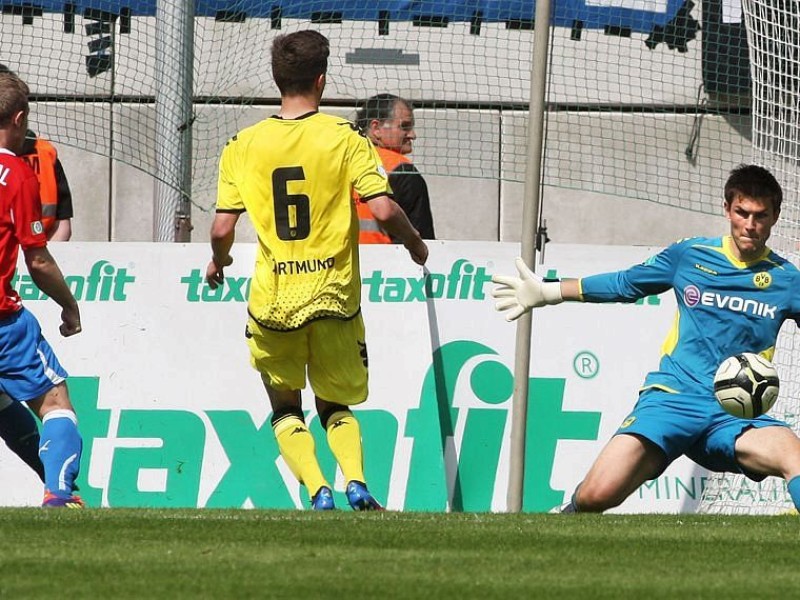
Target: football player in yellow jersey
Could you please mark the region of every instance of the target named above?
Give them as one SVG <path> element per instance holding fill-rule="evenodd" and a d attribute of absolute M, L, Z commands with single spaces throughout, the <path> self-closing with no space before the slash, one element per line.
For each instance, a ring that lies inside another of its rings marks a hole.
<path fill-rule="evenodd" d="M 240 132 L 227 143 L 221 156 L 216 214 L 211 230 L 212 257 L 205 278 L 213 289 L 223 282 L 239 216 L 247 210 L 259 240 L 248 306 L 249 317 L 246 334 L 253 366 L 260 372 L 272 406 L 272 425 L 283 459 L 310 494 L 312 509 L 335 509 L 330 483 L 322 473 L 316 457 L 314 441 L 305 424 L 300 391 L 306 385 L 306 371 L 316 399 L 316 409 L 327 436 L 327 440 L 347 482 L 346 496 L 354 510 L 381 510 L 381 506 L 369 492 L 365 483 L 359 423 L 349 409 L 367 398 L 367 355 L 360 306 L 361 285 L 358 249 L 359 226 L 351 195 L 354 190 L 386 231 L 401 239 L 415 262 L 423 265 L 429 250 L 400 207 L 391 199 L 388 179 L 373 145 L 349 121 L 318 113 L 326 78 L 329 42 L 316 31 L 301 31 L 276 37 L 272 45 L 272 72 L 281 94 L 280 113 Z"/>

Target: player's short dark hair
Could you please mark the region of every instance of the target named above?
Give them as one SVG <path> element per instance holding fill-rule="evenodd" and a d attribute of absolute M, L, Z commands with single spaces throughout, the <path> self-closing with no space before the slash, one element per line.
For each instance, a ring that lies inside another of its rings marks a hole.
<path fill-rule="evenodd" d="M 388 93 L 382 93 L 373 96 L 364 101 L 358 106 L 356 116 L 356 124 L 361 131 L 366 134 L 372 120 L 384 121 L 393 118 L 395 107 L 399 102 L 403 104 L 411 110 L 413 108 L 410 102 L 396 95 Z"/>
<path fill-rule="evenodd" d="M 27 84 L 11 71 L 0 72 L 0 127 L 4 127 L 8 126 L 14 116 L 21 111 L 27 111 L 29 107 L 29 103 L 28 99 L 29 91 Z"/>
<path fill-rule="evenodd" d="M 326 73 L 330 51 L 328 39 L 318 32 L 311 30 L 305 30 L 277 36 L 272 45 L 272 69 L 273 77 L 282 95 L 297 95 L 307 93 L 313 89 L 314 83 L 319 76 Z"/>
<path fill-rule="evenodd" d="M 763 167 L 756 165 L 741 164 L 732 170 L 724 188 L 725 203 L 730 204 L 739 195 L 751 198 L 771 201 L 775 214 L 780 213 L 783 196 L 782 188 L 770 171 Z"/>

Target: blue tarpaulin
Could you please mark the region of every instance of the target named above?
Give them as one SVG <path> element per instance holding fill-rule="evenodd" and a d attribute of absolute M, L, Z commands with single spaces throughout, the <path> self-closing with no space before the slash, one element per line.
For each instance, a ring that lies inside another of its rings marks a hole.
<path fill-rule="evenodd" d="M 325 21 L 350 20 L 395 22 L 410 21 L 420 25 L 443 26 L 450 22 L 492 23 L 505 22 L 511 27 L 524 27 L 532 24 L 535 8 L 534 0 L 259 0 L 195 0 L 196 16 L 221 18 L 286 18 Z M 660 12 L 598 5 L 603 2 L 587 2 L 583 0 L 554 0 L 552 23 L 559 27 L 598 29 L 623 32 L 649 33 L 666 26 L 675 19 L 686 0 L 666 0 L 659 4 Z M 82 15 L 96 11 L 102 11 L 113 15 L 154 16 L 156 11 L 156 0 L 75 0 L 71 2 L 60 0 L 2 0 L 3 12 L 33 15 L 39 12 L 60 13 Z"/>

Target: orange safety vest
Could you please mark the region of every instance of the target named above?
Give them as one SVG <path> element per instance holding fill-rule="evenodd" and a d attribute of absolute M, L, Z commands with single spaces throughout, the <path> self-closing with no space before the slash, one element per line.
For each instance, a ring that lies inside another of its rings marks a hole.
<path fill-rule="evenodd" d="M 359 236 L 359 243 L 364 244 L 387 244 L 392 243 L 390 236 L 385 233 L 380 227 L 373 215 L 366 202 L 361 202 L 356 196 L 355 200 L 360 229 Z M 376 147 L 378 154 L 387 173 L 391 173 L 395 169 L 401 164 L 412 162 L 403 155 L 397 152 L 383 148 Z"/>
<path fill-rule="evenodd" d="M 56 210 L 58 198 L 58 191 L 55 166 L 57 159 L 57 153 L 55 147 L 49 142 L 41 138 L 36 138 L 33 151 L 21 156 L 35 172 L 39 182 L 40 196 L 42 207 L 42 224 L 45 231 L 49 233 L 56 221 Z"/>

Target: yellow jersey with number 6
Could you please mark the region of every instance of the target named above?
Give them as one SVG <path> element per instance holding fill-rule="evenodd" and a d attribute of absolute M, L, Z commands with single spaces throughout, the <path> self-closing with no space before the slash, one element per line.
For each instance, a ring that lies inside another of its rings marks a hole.
<path fill-rule="evenodd" d="M 217 212 L 247 212 L 257 233 L 258 249 L 247 311 L 258 322 L 269 329 L 289 331 L 318 318 L 349 319 L 359 313 L 361 294 L 358 247 L 359 226 L 352 197 L 353 190 L 364 200 L 391 194 L 386 173 L 372 143 L 358 132 L 350 121 L 314 111 L 297 119 L 286 120 L 273 116 L 241 131 L 226 144 L 220 160 Z"/>

